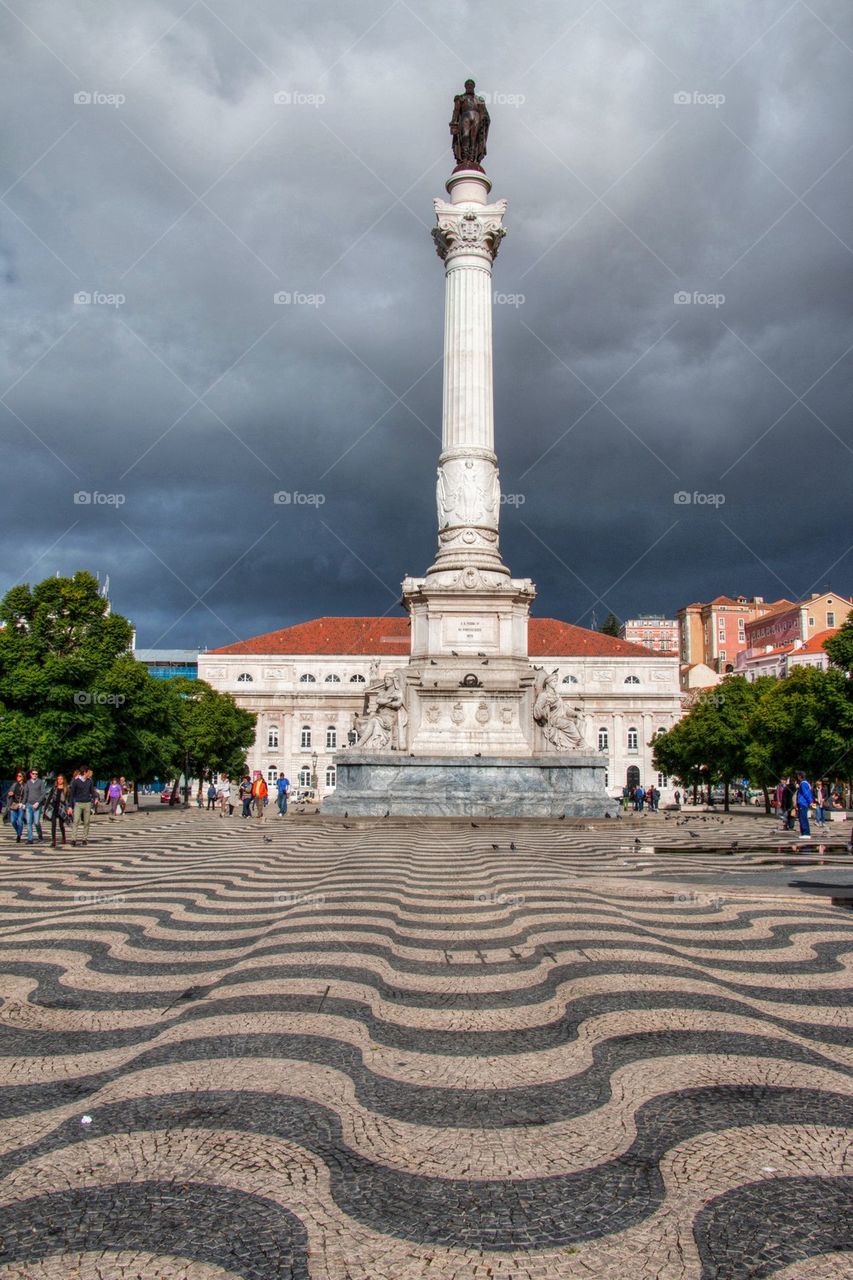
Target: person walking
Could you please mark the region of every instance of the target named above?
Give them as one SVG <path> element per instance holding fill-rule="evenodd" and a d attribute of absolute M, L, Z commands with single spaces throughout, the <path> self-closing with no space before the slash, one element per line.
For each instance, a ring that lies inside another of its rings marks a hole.
<path fill-rule="evenodd" d="M 781 816 L 783 830 L 793 830 L 793 811 L 795 803 L 795 789 L 792 785 L 791 780 L 786 778 L 782 780 L 777 789 L 779 812 Z"/>
<path fill-rule="evenodd" d="M 10 822 L 16 834 L 16 843 L 20 842 L 22 837 L 25 813 L 24 802 L 25 776 L 21 770 L 16 772 L 15 778 L 7 793 L 7 801 L 9 812 Z"/>
<path fill-rule="evenodd" d="M 242 810 L 241 817 L 247 819 L 251 817 L 252 794 L 252 782 L 247 774 L 243 779 L 240 787 L 240 791 L 242 802 Z"/>
<path fill-rule="evenodd" d="M 259 824 L 263 824 L 265 820 L 265 812 L 268 796 L 268 787 L 261 773 L 257 772 L 256 776 L 251 789 L 252 800 L 255 808 L 255 818 Z"/>
<path fill-rule="evenodd" d="M 124 776 L 120 776 L 118 780 L 121 790 L 121 794 L 117 811 L 117 816 L 122 816 L 126 813 L 129 793 L 129 787 Z"/>
<path fill-rule="evenodd" d="M 235 778 L 231 778 L 228 783 L 228 810 L 229 816 L 232 816 L 238 804 L 241 804 L 241 783 Z"/>
<path fill-rule="evenodd" d="M 117 776 L 112 778 L 107 790 L 107 797 L 109 809 L 109 820 L 114 822 L 120 806 L 122 795 L 121 787 Z"/>
<path fill-rule="evenodd" d="M 287 800 L 290 783 L 284 774 L 280 772 L 276 781 L 278 813 L 279 817 L 285 817 L 287 813 Z"/>
<path fill-rule="evenodd" d="M 95 794 L 95 790 L 90 771 L 82 768 L 74 774 L 69 793 L 69 800 L 73 810 L 72 846 L 88 844 L 89 831 Z"/>
<path fill-rule="evenodd" d="M 813 802 L 813 796 L 811 787 L 803 772 L 798 775 L 795 797 L 800 834 L 803 839 L 811 839 L 809 823 L 809 809 Z"/>
<path fill-rule="evenodd" d="M 635 811 L 642 813 L 645 799 L 645 790 L 642 785 L 638 785 L 635 790 L 634 795 L 634 803 Z"/>
<path fill-rule="evenodd" d="M 814 791 L 815 813 L 815 824 L 822 827 L 826 825 L 827 819 L 826 813 L 828 805 L 827 788 L 827 784 L 825 780 L 819 780 L 816 784 Z"/>
<path fill-rule="evenodd" d="M 217 793 L 216 786 L 211 779 L 207 789 L 207 810 L 209 811 L 215 808 Z"/>
<path fill-rule="evenodd" d="M 26 843 L 33 845 L 33 830 L 37 831 L 38 841 L 43 841 L 44 837 L 41 822 L 45 792 L 45 783 L 36 769 L 30 769 L 29 777 L 24 787 L 24 800 L 26 816 Z"/>
<path fill-rule="evenodd" d="M 66 845 L 66 824 L 68 816 L 68 785 L 64 776 L 60 773 L 51 784 L 45 799 L 44 816 L 51 824 L 51 845 L 55 848 L 57 844 L 57 825 L 61 833 L 61 844 Z"/>

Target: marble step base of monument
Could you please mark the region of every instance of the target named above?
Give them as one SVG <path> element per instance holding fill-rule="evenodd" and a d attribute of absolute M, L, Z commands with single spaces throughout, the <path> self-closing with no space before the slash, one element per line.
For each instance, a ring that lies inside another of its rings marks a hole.
<path fill-rule="evenodd" d="M 337 782 L 335 793 L 323 799 L 322 812 L 335 815 L 424 817 L 437 816 L 602 817 L 618 813 L 618 805 L 605 791 L 605 766 L 598 755 L 576 753 L 521 757 L 493 757 L 403 756 L 395 752 L 380 753 L 354 750 L 343 753 L 336 758 Z"/>

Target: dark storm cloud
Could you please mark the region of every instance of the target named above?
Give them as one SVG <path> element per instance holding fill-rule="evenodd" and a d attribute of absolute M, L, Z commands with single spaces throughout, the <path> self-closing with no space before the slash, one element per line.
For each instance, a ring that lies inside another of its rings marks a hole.
<path fill-rule="evenodd" d="M 443 279 L 428 233 L 451 163 L 447 129 L 452 94 L 470 72 L 493 101 L 488 167 L 496 195 L 509 198 L 508 234 L 495 267 L 496 422 L 504 492 L 503 547 L 514 573 L 537 581 L 537 611 L 575 620 L 664 609 L 726 590 L 773 596 L 852 586 L 845 509 L 851 474 L 851 225 L 853 23 L 843 0 L 714 5 L 709 13 L 669 0 L 536 5 L 433 3 L 306 4 L 142 1 L 132 7 L 51 0 L 2 10 L 6 151 L 0 231 L 5 306 L 2 375 L 4 590 L 15 581 L 83 567 L 109 574 L 115 605 L 135 620 L 141 644 L 218 644 L 318 614 L 395 611 L 401 577 L 426 569 L 435 545 L 433 483 L 440 436 Z M 675 503 L 677 492 L 722 495 L 724 504 Z"/>

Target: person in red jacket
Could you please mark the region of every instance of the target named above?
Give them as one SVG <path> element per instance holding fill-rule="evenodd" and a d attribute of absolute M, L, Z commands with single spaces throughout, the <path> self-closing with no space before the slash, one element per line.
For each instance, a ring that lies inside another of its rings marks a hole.
<path fill-rule="evenodd" d="M 267 785 L 261 773 L 257 771 L 252 786 L 252 800 L 254 807 L 256 820 L 260 823 L 265 822 L 265 810 L 268 799 L 268 790 Z"/>

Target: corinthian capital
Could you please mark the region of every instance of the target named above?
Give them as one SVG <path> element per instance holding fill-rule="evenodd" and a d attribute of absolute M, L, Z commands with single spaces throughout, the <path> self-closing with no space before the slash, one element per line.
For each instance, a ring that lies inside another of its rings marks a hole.
<path fill-rule="evenodd" d="M 449 260 L 462 253 L 471 254 L 482 257 L 491 263 L 496 257 L 501 239 L 506 233 L 502 225 L 502 220 L 507 208 L 507 200 L 500 200 L 490 205 L 474 207 L 470 205 L 453 204 L 436 198 L 434 205 L 438 224 L 431 230 L 440 259 Z"/>

